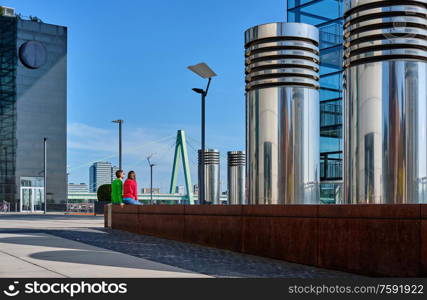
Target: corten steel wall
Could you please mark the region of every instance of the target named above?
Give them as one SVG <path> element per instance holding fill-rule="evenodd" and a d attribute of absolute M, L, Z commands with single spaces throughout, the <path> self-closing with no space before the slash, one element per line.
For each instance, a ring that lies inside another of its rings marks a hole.
<path fill-rule="evenodd" d="M 345 147 L 344 180 L 345 198 L 350 203 L 401 203 L 427 203 L 427 24 L 427 0 L 400 1 L 364 0 L 348 0 L 346 8 L 344 38 L 345 53 L 344 96 L 345 118 Z"/>
<path fill-rule="evenodd" d="M 127 231 L 240 252 L 326 268 L 377 276 L 394 276 L 406 277 L 427 276 L 427 204 L 414 204 L 410 205 L 298 205 L 222 206 L 124 206 L 112 206 L 112 228 Z M 105 218 L 109 217 L 106 210 Z"/>
<path fill-rule="evenodd" d="M 245 32 L 246 80 L 246 140 L 248 199 L 250 204 L 312 204 L 319 203 L 320 160 L 319 155 L 319 130 L 320 126 L 319 115 L 319 51 L 318 47 L 319 35 L 318 29 L 311 25 L 299 23 L 271 23 L 252 27 Z"/>

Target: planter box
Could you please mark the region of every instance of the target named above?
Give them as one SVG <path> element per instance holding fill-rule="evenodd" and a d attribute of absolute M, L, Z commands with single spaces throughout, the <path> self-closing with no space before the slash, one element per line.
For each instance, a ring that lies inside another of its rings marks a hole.
<path fill-rule="evenodd" d="M 427 276 L 427 204 L 415 205 L 254 205 L 250 206 L 180 205 L 136 206 L 112 206 L 112 228 L 150 235 L 261 256 L 284 260 L 291 262 L 374 276 L 413 277 Z"/>

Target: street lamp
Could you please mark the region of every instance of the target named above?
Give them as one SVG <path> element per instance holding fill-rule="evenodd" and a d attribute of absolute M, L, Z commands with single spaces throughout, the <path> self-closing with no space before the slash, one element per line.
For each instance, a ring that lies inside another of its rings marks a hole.
<path fill-rule="evenodd" d="M 122 167 L 122 125 L 124 121 L 120 119 L 119 120 L 115 120 L 111 122 L 119 124 L 119 169 L 122 170 L 123 170 Z"/>
<path fill-rule="evenodd" d="M 47 137 L 44 137 L 43 139 L 44 157 L 44 214 L 48 213 L 47 212 L 47 139 L 48 141 Z"/>
<path fill-rule="evenodd" d="M 187 67 L 188 69 L 203 78 L 208 80 L 207 86 L 205 90 L 198 88 L 193 88 L 193 91 L 201 95 L 202 102 L 201 109 L 202 110 L 201 115 L 201 160 L 201 172 L 200 176 L 201 180 L 199 188 L 200 189 L 199 193 L 200 195 L 199 204 L 205 204 L 205 143 L 205 104 L 212 77 L 218 76 L 206 63 L 199 63 L 199 64 Z"/>
<path fill-rule="evenodd" d="M 150 167 L 150 203 L 153 204 L 153 168 L 155 165 L 156 164 L 152 164 L 150 160 L 152 156 L 153 155 L 151 155 L 147 157 L 147 160 Z"/>

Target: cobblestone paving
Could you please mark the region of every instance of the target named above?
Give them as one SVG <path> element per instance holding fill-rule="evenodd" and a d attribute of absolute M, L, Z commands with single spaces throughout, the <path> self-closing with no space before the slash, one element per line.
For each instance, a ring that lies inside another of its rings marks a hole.
<path fill-rule="evenodd" d="M 139 235 L 120 231 L 104 229 L 82 229 L 59 230 L 49 230 L 44 232 L 65 238 L 107 249 L 124 253 L 196 272 L 217 277 L 282 278 L 323 278 L 346 277 L 359 277 L 352 274 L 338 272 L 307 266 L 227 251 L 148 236 Z"/>
<path fill-rule="evenodd" d="M 27 215 L 11 214 L 9 215 L 1 215 L 0 222 L 0 232 L 31 233 L 39 232 L 53 235 L 110 250 L 120 252 L 153 261 L 216 277 L 284 278 L 316 278 L 359 277 L 353 274 L 344 273 L 254 256 L 169 240 L 103 228 L 103 217 L 88 217 L 66 216 L 59 214 L 37 215 Z"/>

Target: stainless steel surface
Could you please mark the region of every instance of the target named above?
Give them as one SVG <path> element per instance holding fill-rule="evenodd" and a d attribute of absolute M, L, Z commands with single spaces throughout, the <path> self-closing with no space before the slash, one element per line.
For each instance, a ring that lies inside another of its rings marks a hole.
<path fill-rule="evenodd" d="M 204 157 L 205 163 L 205 200 L 206 204 L 220 204 L 220 154 L 218 150 L 212 149 L 206 149 Z M 201 177 L 202 159 L 202 154 L 201 150 L 198 151 L 199 177 L 199 186 L 201 186 Z M 199 188 L 199 199 L 201 199 L 201 192 Z"/>
<path fill-rule="evenodd" d="M 391 1 L 348 1 L 347 6 L 345 28 L 345 59 L 344 90 L 345 124 L 344 200 L 348 203 L 427 203 L 426 183 L 427 179 L 427 45 L 427 0 L 407 1 L 402 5 L 397 5 Z"/>
<path fill-rule="evenodd" d="M 317 28 L 311 25 L 302 23 L 295 23 L 275 22 L 273 23 L 268 23 L 255 26 L 248 29 L 245 33 L 245 44 L 247 45 L 255 41 L 259 42 L 260 40 L 265 39 L 269 39 L 277 37 L 287 37 L 302 38 L 300 39 L 293 39 L 292 42 L 298 42 L 304 40 L 318 42 L 319 37 L 319 33 Z M 268 43 L 268 40 L 264 41 Z"/>
<path fill-rule="evenodd" d="M 273 23 L 256 26 L 246 31 L 245 36 L 246 73 L 247 171 L 248 198 L 249 204 L 307 204 L 319 202 L 319 123 L 319 72 L 318 29 L 311 25 L 296 23 Z"/>
<path fill-rule="evenodd" d="M 234 205 L 238 205 L 247 204 L 246 199 L 246 186 L 245 173 L 246 157 L 245 152 L 239 151 L 228 152 L 228 204 Z"/>

